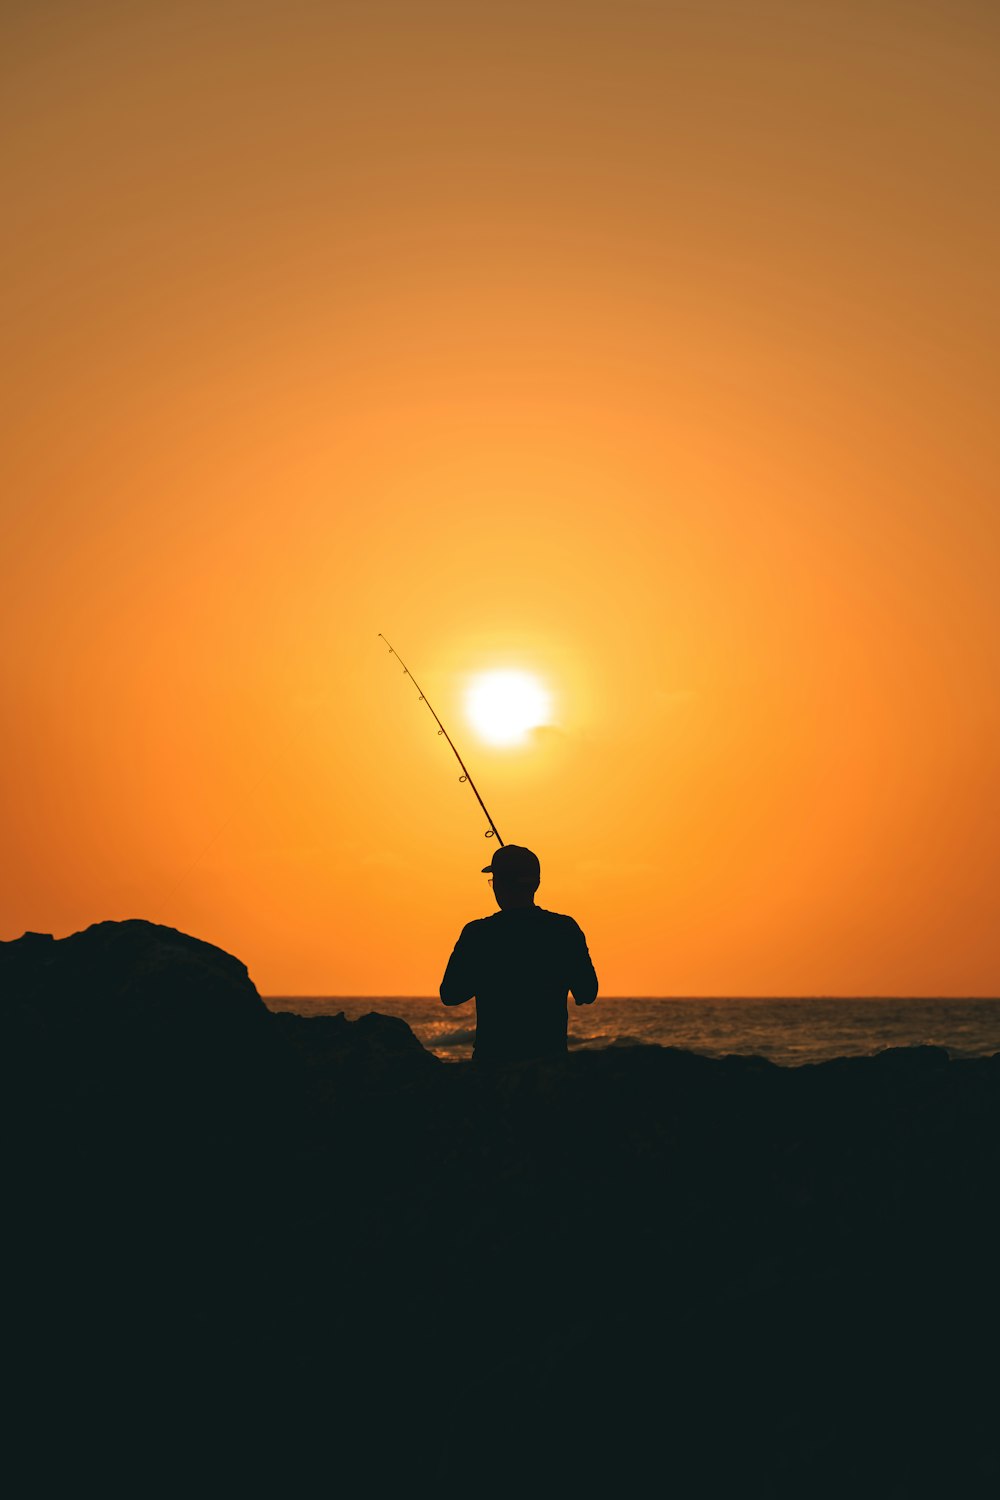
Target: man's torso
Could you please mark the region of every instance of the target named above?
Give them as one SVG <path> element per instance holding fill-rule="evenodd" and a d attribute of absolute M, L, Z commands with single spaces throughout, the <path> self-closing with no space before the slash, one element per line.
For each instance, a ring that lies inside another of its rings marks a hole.
<path fill-rule="evenodd" d="M 536 906 L 508 909 L 466 925 L 452 961 L 458 960 L 476 999 L 477 1021 L 475 1052 L 476 1061 L 504 1061 L 519 1058 L 564 1055 L 567 1036 L 567 994 L 574 982 L 579 983 L 584 962 L 590 966 L 583 934 L 574 919 Z"/>

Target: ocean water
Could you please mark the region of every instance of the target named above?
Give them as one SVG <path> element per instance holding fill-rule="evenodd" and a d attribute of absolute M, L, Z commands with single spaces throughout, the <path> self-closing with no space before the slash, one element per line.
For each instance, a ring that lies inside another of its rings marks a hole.
<path fill-rule="evenodd" d="M 1000 1051 L 1000 999 L 802 998 L 763 999 L 759 998 L 600 998 L 593 1007 L 569 1006 L 571 1050 L 643 1043 L 672 1046 L 712 1056 L 731 1054 L 763 1056 L 781 1065 L 792 1066 L 844 1057 L 870 1055 L 890 1047 L 929 1045 L 944 1047 L 955 1058 L 982 1056 Z M 351 1020 L 372 1011 L 404 1018 L 424 1046 L 446 1061 L 471 1057 L 475 1023 L 474 1003 L 448 1009 L 435 997 L 265 997 L 269 1008 L 308 1016 L 344 1014 Z"/>

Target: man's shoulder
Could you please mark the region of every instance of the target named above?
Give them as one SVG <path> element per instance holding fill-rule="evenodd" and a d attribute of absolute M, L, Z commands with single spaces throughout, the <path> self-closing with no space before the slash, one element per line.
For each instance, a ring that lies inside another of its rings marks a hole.
<path fill-rule="evenodd" d="M 469 937 L 473 937 L 478 933 L 484 930 L 492 919 L 491 917 L 485 917 L 471 920 L 464 925 L 460 934 L 461 939 Z"/>
<path fill-rule="evenodd" d="M 570 915 L 551 911 L 543 908 L 536 908 L 551 926 L 560 928 L 567 933 L 576 933 L 582 931 L 575 919 Z"/>

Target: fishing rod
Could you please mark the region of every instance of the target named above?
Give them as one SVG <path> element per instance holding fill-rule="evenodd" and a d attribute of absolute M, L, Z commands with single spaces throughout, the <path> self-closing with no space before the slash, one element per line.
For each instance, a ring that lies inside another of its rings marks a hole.
<path fill-rule="evenodd" d="M 437 734 L 444 737 L 452 750 L 462 770 L 462 774 L 459 779 L 460 783 L 468 783 L 490 825 L 484 836 L 488 838 L 496 837 L 499 846 L 505 845 L 457 749 L 429 701 L 410 671 L 383 634 L 379 631 L 378 636 L 387 644 L 390 654 L 396 656 L 405 675 L 409 676 L 419 694 L 419 701 L 424 702 L 438 726 Z"/>

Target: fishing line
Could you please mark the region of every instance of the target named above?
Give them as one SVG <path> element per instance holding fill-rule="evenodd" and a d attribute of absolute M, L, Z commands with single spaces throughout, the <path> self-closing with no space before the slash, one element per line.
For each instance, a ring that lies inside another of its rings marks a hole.
<path fill-rule="evenodd" d="M 410 678 L 419 695 L 419 701 L 425 703 L 438 726 L 437 734 L 444 737 L 454 754 L 462 770 L 459 782 L 469 785 L 490 825 L 484 836 L 488 838 L 495 837 L 502 848 L 504 843 L 463 760 L 437 714 L 410 671 L 383 634 L 379 631 L 378 636 L 387 644 L 390 654 L 396 656 L 405 675 Z"/>

